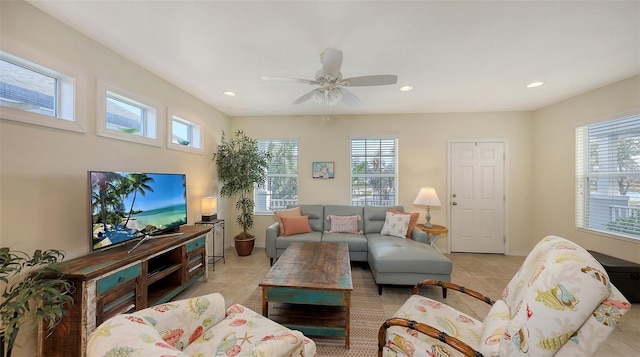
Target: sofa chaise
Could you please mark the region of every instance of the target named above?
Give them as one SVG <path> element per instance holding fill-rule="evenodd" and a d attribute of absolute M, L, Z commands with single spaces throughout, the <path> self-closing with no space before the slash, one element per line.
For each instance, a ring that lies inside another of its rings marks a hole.
<path fill-rule="evenodd" d="M 427 279 L 450 281 L 453 263 L 445 256 L 431 246 L 428 235 L 417 228 L 413 228 L 405 238 L 382 233 L 389 210 L 404 211 L 403 206 L 388 206 L 384 207 L 370 206 L 326 205 L 301 205 L 289 207 L 289 211 L 299 209 L 293 216 L 307 216 L 308 228 L 300 232 L 295 230 L 289 235 L 279 221 L 266 228 L 266 253 L 272 265 L 275 259 L 283 253 L 291 242 L 343 242 L 348 244 L 350 261 L 367 262 L 381 294 L 383 285 L 415 285 L 415 282 Z M 340 218 L 352 217 L 357 215 L 357 229 L 349 233 L 336 229 L 335 221 Z M 290 217 L 279 217 L 288 221 Z M 447 290 L 443 288 L 443 297 Z"/>

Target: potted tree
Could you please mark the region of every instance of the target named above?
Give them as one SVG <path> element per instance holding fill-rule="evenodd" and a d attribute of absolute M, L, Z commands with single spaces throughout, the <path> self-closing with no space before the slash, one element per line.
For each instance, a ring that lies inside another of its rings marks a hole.
<path fill-rule="evenodd" d="M 217 151 L 213 156 L 216 163 L 218 179 L 222 185 L 220 192 L 221 197 L 238 196 L 235 207 L 240 212 L 235 221 L 242 227 L 242 232 L 233 238 L 238 256 L 246 256 L 252 253 L 256 237 L 249 233 L 254 223 L 253 217 L 255 205 L 252 196 L 255 185 L 261 186 L 266 183 L 268 163 L 271 156 L 270 152 L 260 151 L 256 140 L 247 136 L 241 131 L 237 131 L 232 139 L 227 140 L 223 131 L 221 142 L 217 147 Z"/>
<path fill-rule="evenodd" d="M 64 258 L 64 252 L 57 250 L 36 250 L 32 256 L 20 251 L 12 251 L 7 247 L 0 247 L 0 279 L 4 288 L 0 300 L 0 319 L 2 323 L 0 329 L 0 357 L 11 357 L 19 330 L 22 326 L 35 327 L 40 321 L 48 332 L 52 331 L 65 314 L 65 306 L 74 302 L 71 295 L 73 288 L 72 284 L 63 278 L 57 262 Z"/>

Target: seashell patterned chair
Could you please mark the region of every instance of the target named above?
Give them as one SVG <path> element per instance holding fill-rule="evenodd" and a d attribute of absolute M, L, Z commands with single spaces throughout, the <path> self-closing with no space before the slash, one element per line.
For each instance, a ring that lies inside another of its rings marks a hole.
<path fill-rule="evenodd" d="M 565 238 L 549 236 L 540 241 L 526 258 L 519 270 L 503 291 L 502 299 L 495 301 L 477 292 L 455 284 L 431 280 L 422 281 L 413 289 L 413 294 L 397 312 L 381 326 L 378 338 L 379 356 L 592 356 L 631 306 L 627 300 L 610 281 L 605 269 L 586 250 Z M 483 321 L 479 321 L 443 303 L 418 295 L 420 286 L 434 285 L 461 292 L 492 305 Z"/>
<path fill-rule="evenodd" d="M 87 357 L 108 356 L 161 356 L 165 357 L 208 356 L 281 356 L 312 357 L 316 355 L 316 344 L 298 331 L 289 329 L 241 305 L 235 304 L 225 310 L 225 300 L 218 292 L 204 296 L 170 302 L 127 314 L 117 315 L 102 323 L 89 337 L 87 349 Z"/>

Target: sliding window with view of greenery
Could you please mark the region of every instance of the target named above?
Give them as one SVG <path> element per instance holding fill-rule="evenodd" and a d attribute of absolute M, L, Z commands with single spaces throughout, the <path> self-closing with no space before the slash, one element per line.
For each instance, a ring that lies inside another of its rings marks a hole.
<path fill-rule="evenodd" d="M 276 210 L 284 209 L 289 205 L 298 205 L 298 139 L 258 139 L 258 146 L 261 151 L 270 151 L 272 155 L 269 162 L 266 185 L 254 189 L 255 213 L 271 213 Z"/>
<path fill-rule="evenodd" d="M 576 226 L 580 228 L 603 232 L 622 237 L 640 240 L 640 114 L 619 119 L 583 126 L 576 128 Z"/>
<path fill-rule="evenodd" d="M 397 205 L 397 139 L 351 139 L 351 204 L 363 206 L 366 205 L 378 206 Z"/>

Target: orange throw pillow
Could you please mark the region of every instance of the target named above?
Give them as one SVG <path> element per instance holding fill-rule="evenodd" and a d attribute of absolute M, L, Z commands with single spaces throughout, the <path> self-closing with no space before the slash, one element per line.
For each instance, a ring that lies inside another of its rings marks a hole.
<path fill-rule="evenodd" d="M 411 216 L 406 237 L 411 238 L 413 230 L 414 229 L 416 224 L 419 217 L 419 213 L 416 212 L 414 213 L 400 211 L 389 207 L 388 211 L 395 214 L 404 214 L 411 215 Z"/>
<path fill-rule="evenodd" d="M 310 227 L 307 214 L 303 216 L 281 217 L 282 223 L 284 227 L 284 235 L 287 236 L 298 234 L 307 233 L 313 232 Z"/>
<path fill-rule="evenodd" d="M 282 210 L 276 211 L 275 210 L 273 214 L 275 220 L 280 223 L 280 235 L 284 235 L 284 227 L 281 218 L 284 217 L 301 216 L 301 211 L 300 207 L 295 207 L 293 208 Z"/>

